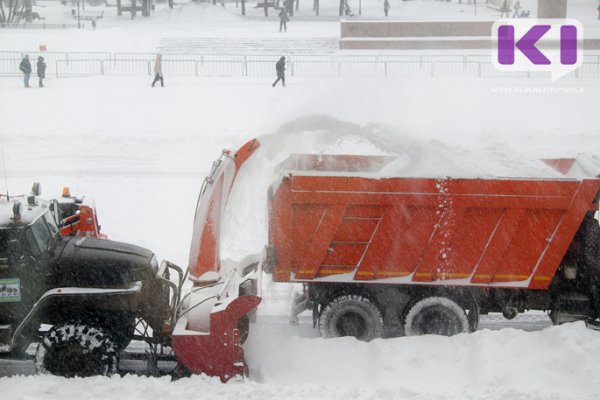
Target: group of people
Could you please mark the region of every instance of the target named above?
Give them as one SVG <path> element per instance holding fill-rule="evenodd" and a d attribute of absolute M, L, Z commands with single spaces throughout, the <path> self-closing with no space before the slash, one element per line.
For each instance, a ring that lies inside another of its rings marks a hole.
<path fill-rule="evenodd" d="M 521 5 L 519 0 L 515 1 L 514 5 L 511 5 L 511 0 L 504 0 L 501 9 L 500 7 L 501 14 L 501 18 L 505 16 L 508 18 L 512 17 L 510 14 L 513 10 L 512 18 L 527 18 L 531 15 L 529 10 L 524 10 Z"/>
<path fill-rule="evenodd" d="M 30 88 L 29 82 L 32 71 L 32 66 L 29 59 L 29 55 L 25 54 L 19 66 L 20 71 L 24 74 L 24 84 L 25 88 Z M 44 87 L 43 82 L 45 78 L 46 64 L 43 57 L 39 56 L 36 64 L 37 74 L 39 81 L 39 88 Z"/>

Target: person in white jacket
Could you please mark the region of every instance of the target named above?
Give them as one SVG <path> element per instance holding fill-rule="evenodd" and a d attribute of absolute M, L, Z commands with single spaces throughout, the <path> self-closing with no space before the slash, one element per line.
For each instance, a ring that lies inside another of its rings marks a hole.
<path fill-rule="evenodd" d="M 156 59 L 154 65 L 154 72 L 155 76 L 153 82 L 152 81 L 152 86 L 153 88 L 160 79 L 161 87 L 164 87 L 164 83 L 162 65 L 162 56 L 159 52 L 159 54 L 157 54 Z"/>

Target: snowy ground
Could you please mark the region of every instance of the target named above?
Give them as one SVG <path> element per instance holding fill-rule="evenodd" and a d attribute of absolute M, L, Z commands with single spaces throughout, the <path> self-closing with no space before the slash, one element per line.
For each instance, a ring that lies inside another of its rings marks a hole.
<path fill-rule="evenodd" d="M 95 199 L 103 229 L 112 239 L 132 242 L 152 249 L 159 257 L 186 266 L 195 201 L 203 178 L 222 148 L 235 148 L 254 137 L 261 137 L 265 147 L 241 177 L 237 192 L 233 192 L 224 238 L 223 255 L 235 259 L 263 247 L 266 233 L 264 196 L 275 164 L 291 152 L 337 152 L 404 155 L 433 174 L 467 173 L 471 176 L 510 175 L 542 157 L 571 157 L 580 153 L 600 155 L 600 135 L 596 110 L 600 94 L 600 82 L 589 80 L 491 80 L 409 80 L 375 79 L 289 80 L 287 88 L 272 88 L 270 79 L 232 78 L 166 78 L 166 88 L 151 88 L 147 77 L 117 78 L 100 77 L 79 79 L 47 79 L 47 88 L 24 90 L 18 78 L 0 78 L 0 167 L 6 170 L 7 180 L 0 180 L 0 191 L 26 192 L 34 180 L 40 181 L 47 196 L 58 195 L 64 185 Z M 251 379 L 222 385 L 218 380 L 199 376 L 178 381 L 134 376 L 69 380 L 47 376 L 0 378 L 1 396 L 19 399 L 199 398 L 256 399 L 524 399 L 596 399 L 600 388 L 600 335 L 580 323 L 550 328 L 544 314 L 534 313 L 509 324 L 498 316 L 486 317 L 480 332 L 451 338 L 433 337 L 399 338 L 362 343 L 349 338 L 325 340 L 318 338 L 307 315 L 297 328 L 287 325 L 287 312 L 294 287 L 269 283 L 267 277 L 258 320 L 245 347 Z M 98 50 L 154 50 L 155 39 L 173 33 L 167 18 L 164 29 L 145 36 L 151 29 L 107 27 L 106 31 L 1 31 L 0 49 L 33 49 L 40 43 L 39 34 L 59 50 L 78 50 L 89 45 Z M 233 21 L 216 31 L 219 35 L 251 33 L 255 22 L 237 22 L 237 16 Z M 338 26 L 335 22 L 302 21 L 297 25 L 322 34 Z M 213 35 L 212 26 L 191 28 L 187 25 L 187 36 Z M 92 44 L 94 33 L 103 40 Z M 406 2 L 406 8 L 422 2 Z"/>

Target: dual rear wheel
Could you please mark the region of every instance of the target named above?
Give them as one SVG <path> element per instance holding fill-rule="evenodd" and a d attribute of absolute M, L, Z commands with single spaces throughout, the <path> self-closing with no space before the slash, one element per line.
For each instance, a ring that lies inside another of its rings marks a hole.
<path fill-rule="evenodd" d="M 431 296 L 412 301 L 406 308 L 403 320 L 405 335 L 410 336 L 430 334 L 452 336 L 457 334 L 471 332 L 477 329 L 478 319 L 477 304 L 473 300 L 468 312 L 459 304 L 450 298 L 441 296 Z M 382 336 L 384 329 L 383 314 L 381 308 L 372 300 L 366 296 L 350 294 L 339 296 L 330 301 L 322 310 L 319 320 L 319 329 L 322 336 L 327 338 L 334 337 L 352 336 L 364 341 L 369 341 Z"/>

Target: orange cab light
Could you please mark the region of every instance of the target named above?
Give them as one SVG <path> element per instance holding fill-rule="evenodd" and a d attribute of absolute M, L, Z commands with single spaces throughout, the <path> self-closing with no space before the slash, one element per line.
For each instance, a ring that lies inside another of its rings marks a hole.
<path fill-rule="evenodd" d="M 68 197 L 72 196 L 70 194 L 70 189 L 69 187 L 65 187 L 63 188 L 62 197 Z"/>

